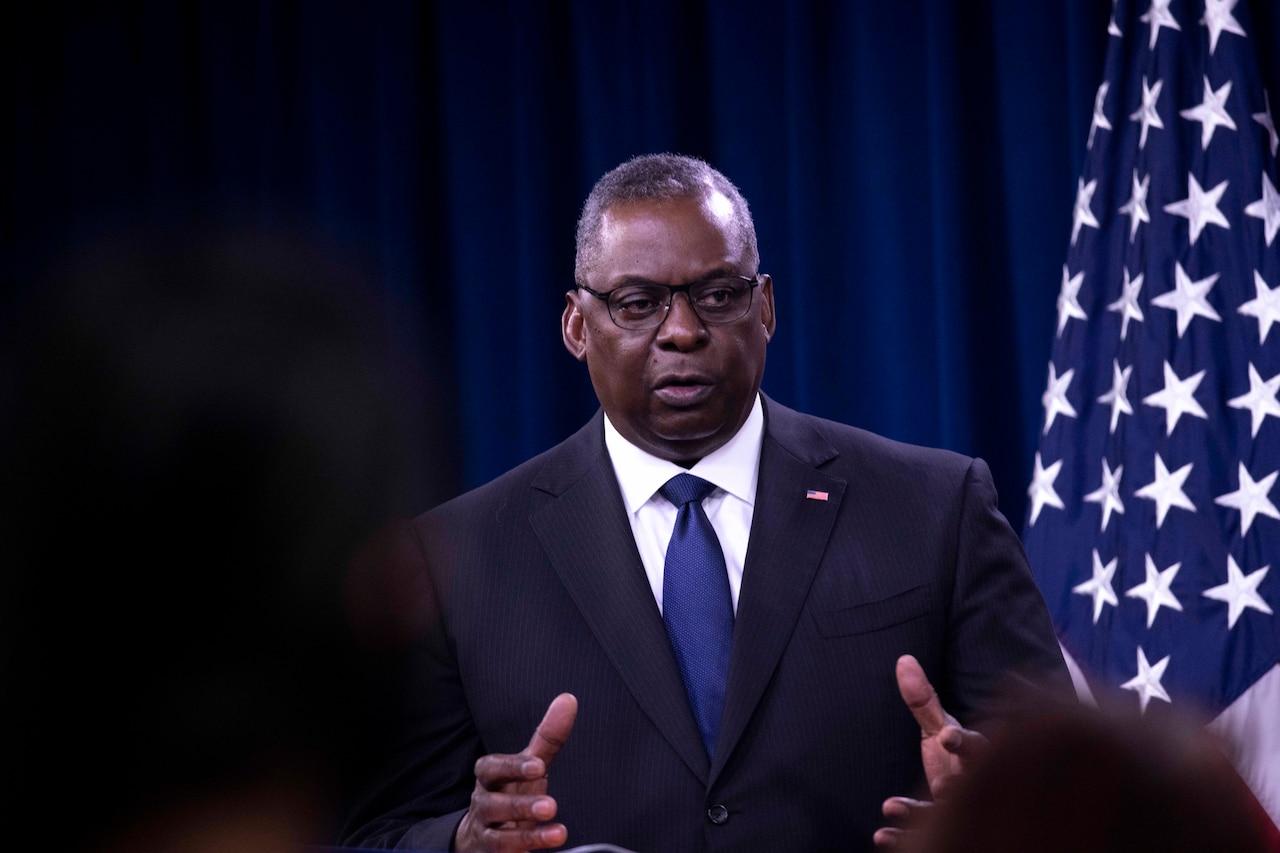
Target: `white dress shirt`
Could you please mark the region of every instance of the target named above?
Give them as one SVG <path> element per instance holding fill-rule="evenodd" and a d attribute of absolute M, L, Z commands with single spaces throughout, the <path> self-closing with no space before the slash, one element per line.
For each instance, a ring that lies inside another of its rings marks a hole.
<path fill-rule="evenodd" d="M 762 405 L 758 395 L 745 423 L 725 445 L 700 460 L 687 472 L 712 483 L 717 487 L 701 502 L 718 538 L 724 554 L 733 606 L 736 611 L 754 510 L 764 423 Z M 613 464 L 638 550 L 659 610 L 663 604 L 663 581 L 666 550 L 674 529 L 678 509 L 657 491 L 672 477 L 687 470 L 672 462 L 660 459 L 633 445 L 620 434 L 606 415 L 605 420 L 605 443 Z"/>

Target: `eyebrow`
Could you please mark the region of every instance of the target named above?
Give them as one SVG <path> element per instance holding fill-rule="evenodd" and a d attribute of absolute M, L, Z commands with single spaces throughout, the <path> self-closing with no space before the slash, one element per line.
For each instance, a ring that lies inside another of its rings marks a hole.
<path fill-rule="evenodd" d="M 680 287 L 696 284 L 722 277 L 732 277 L 737 278 L 743 275 L 737 271 L 727 266 L 709 271 L 691 280 L 675 286 Z M 624 275 L 612 283 L 611 290 L 627 286 L 646 286 L 669 287 L 673 286 L 653 281 L 640 276 Z"/>

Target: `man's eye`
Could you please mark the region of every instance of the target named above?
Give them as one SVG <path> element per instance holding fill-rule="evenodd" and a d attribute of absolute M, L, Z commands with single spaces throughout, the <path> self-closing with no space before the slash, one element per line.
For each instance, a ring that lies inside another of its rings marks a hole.
<path fill-rule="evenodd" d="M 651 313 L 661 307 L 661 302 L 654 294 L 642 291 L 625 293 L 614 297 L 613 302 L 615 309 L 631 314 Z"/>
<path fill-rule="evenodd" d="M 732 289 L 725 287 L 715 287 L 700 292 L 697 296 L 697 301 L 700 306 L 711 307 L 717 307 L 725 305 L 733 300 L 734 294 Z"/>

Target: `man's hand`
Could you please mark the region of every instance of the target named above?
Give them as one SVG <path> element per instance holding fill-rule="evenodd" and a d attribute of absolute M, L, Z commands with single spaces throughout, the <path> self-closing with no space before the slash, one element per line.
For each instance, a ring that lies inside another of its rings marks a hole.
<path fill-rule="evenodd" d="M 904 655 L 896 663 L 896 677 L 901 695 L 921 728 L 921 750 L 923 767 L 931 795 L 936 799 L 943 797 L 957 776 L 987 752 L 988 742 L 982 734 L 962 727 L 957 720 L 945 711 L 919 663 L 913 656 Z M 894 797 L 885 801 L 881 811 L 887 817 L 907 824 L 929 807 L 929 803 L 904 797 Z M 874 840 L 877 846 L 892 847 L 901 839 L 903 830 L 886 826 L 875 833 Z"/>
<path fill-rule="evenodd" d="M 526 748 L 518 754 L 492 754 L 481 757 L 475 764 L 476 785 L 469 808 L 456 831 L 454 849 L 458 851 L 483 851 L 487 853 L 514 853 L 559 846 L 566 842 L 568 833 L 564 824 L 546 822 L 555 817 L 558 805 L 547 793 L 547 774 L 551 763 L 569 737 L 576 718 L 578 703 L 573 695 L 566 693 L 554 698 Z"/>
<path fill-rule="evenodd" d="M 981 733 L 963 728 L 958 721 L 943 709 L 937 695 L 917 660 L 913 656 L 905 655 L 897 660 L 896 675 L 901 695 L 921 728 L 921 748 L 923 765 L 930 792 L 935 799 L 945 795 L 946 789 L 965 768 L 981 758 L 988 748 L 987 739 Z"/>

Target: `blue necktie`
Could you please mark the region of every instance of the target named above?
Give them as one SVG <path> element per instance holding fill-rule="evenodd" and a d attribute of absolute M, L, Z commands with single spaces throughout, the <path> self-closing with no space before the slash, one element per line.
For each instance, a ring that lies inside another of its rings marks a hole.
<path fill-rule="evenodd" d="M 675 475 L 659 491 L 679 510 L 666 555 L 663 588 L 663 619 L 674 650 L 692 709 L 709 758 L 713 755 L 725 694 L 734 620 L 726 566 L 720 543 L 700 503 L 715 488 L 713 484 L 687 473 Z"/>

